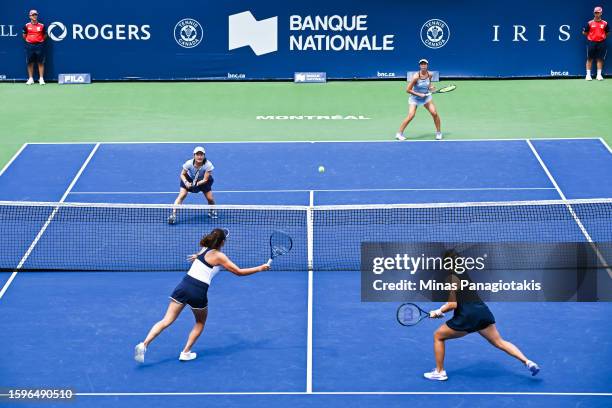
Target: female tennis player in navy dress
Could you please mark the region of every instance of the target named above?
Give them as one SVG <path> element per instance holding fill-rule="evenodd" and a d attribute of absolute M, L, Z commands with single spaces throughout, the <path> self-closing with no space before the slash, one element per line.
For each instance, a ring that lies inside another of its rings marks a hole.
<path fill-rule="evenodd" d="M 437 112 L 431 93 L 435 89 L 431 83 L 432 75 L 428 70 L 428 61 L 422 58 L 419 62 L 419 72 L 414 74 L 405 91 L 410 94 L 409 101 L 409 108 L 408 115 L 401 123 L 399 130 L 396 134 L 396 139 L 401 140 L 407 140 L 403 134 L 405 129 L 415 116 L 417 107 L 422 105 L 431 113 L 436 129 L 436 140 L 442 140 L 441 123 L 440 118 Z"/>
<path fill-rule="evenodd" d="M 445 312 L 453 310 L 453 317 L 438 328 L 434 334 L 434 353 L 437 367 L 430 372 L 424 373 L 424 377 L 431 380 L 443 381 L 449 379 L 444 367 L 445 347 L 445 341 L 465 336 L 476 331 L 491 344 L 522 362 L 528 368 L 532 375 L 536 375 L 540 369 L 536 363 L 530 360 L 513 344 L 503 339 L 497 329 L 495 319 L 492 313 L 484 302 L 478 300 L 476 292 L 452 291 L 449 297 L 449 301 L 439 308 L 430 312 L 430 318 L 441 318 Z M 457 255 L 447 253 L 444 258 Z M 459 281 L 453 274 L 453 282 Z"/>
<path fill-rule="evenodd" d="M 205 196 L 209 205 L 214 205 L 215 201 L 212 191 L 212 186 L 214 182 L 212 175 L 214 165 L 206 158 L 205 149 L 201 146 L 197 146 L 193 151 L 193 158 L 188 160 L 183 164 L 180 176 L 180 188 L 179 193 L 174 203 L 176 205 L 181 205 L 189 193 L 195 193 L 202 192 Z M 174 224 L 177 219 L 177 211 L 175 207 L 168 219 L 168 224 Z M 210 210 L 208 214 L 211 218 L 216 218 L 217 214 L 215 210 Z"/>
<path fill-rule="evenodd" d="M 195 324 L 189 335 L 187 342 L 179 356 L 179 360 L 184 361 L 194 360 L 198 355 L 190 350 L 202 332 L 207 318 L 208 306 L 207 292 L 212 280 L 222 267 L 238 276 L 247 276 L 270 268 L 266 263 L 256 267 L 243 269 L 234 264 L 221 250 L 228 236 L 228 231 L 223 229 L 214 229 L 211 233 L 202 238 L 200 242 L 201 250 L 197 253 L 192 255 L 188 258 L 193 262 L 188 272 L 171 294 L 171 299 L 164 318 L 156 323 L 150 330 L 145 340 L 135 347 L 135 360 L 144 363 L 144 356 L 148 346 L 159 334 L 176 320 L 186 305 L 190 306 L 195 318 Z"/>

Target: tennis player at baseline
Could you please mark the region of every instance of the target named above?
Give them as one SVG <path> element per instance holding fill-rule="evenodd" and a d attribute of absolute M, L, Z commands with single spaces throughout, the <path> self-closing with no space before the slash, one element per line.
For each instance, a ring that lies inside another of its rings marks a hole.
<path fill-rule="evenodd" d="M 436 140 L 442 140 L 441 121 L 433 102 L 431 92 L 435 89 L 431 83 L 432 73 L 428 71 L 428 60 L 422 58 L 419 62 L 419 72 L 415 73 L 412 78 L 407 87 L 406 92 L 410 94 L 408 116 L 403 120 L 395 137 L 399 140 L 407 140 L 403 134 L 405 129 L 415 116 L 417 107 L 422 105 L 431 113 L 436 129 Z"/>
<path fill-rule="evenodd" d="M 179 193 L 174 203 L 176 205 L 181 205 L 189 193 L 195 193 L 202 192 L 204 195 L 209 205 L 214 205 L 215 201 L 212 191 L 212 186 L 214 182 L 212 175 L 214 165 L 206 158 L 205 149 L 201 146 L 197 146 L 193 151 L 193 157 L 184 163 L 180 175 L 180 188 Z M 175 207 L 168 219 L 168 223 L 172 224 L 176 223 L 177 217 L 177 210 Z M 212 218 L 217 218 L 217 211 L 210 209 L 208 215 Z"/>
<path fill-rule="evenodd" d="M 465 336 L 476 331 L 492 345 L 503 351 L 522 362 L 534 377 L 540 370 L 539 366 L 524 355 L 518 347 L 502 338 L 496 327 L 495 317 L 485 303 L 479 300 L 476 292 L 463 290 L 450 292 L 449 301 L 439 308 L 430 312 L 430 318 L 442 318 L 444 313 L 453 310 L 453 317 L 437 329 L 434 334 L 434 349 L 436 368 L 430 372 L 424 373 L 424 377 L 431 380 L 443 381 L 449 379 L 444 367 L 445 349 L 445 341 Z M 455 257 L 457 253 L 447 253 L 444 257 Z M 458 282 L 456 275 L 450 275 L 454 282 Z"/>
<path fill-rule="evenodd" d="M 192 264 L 188 272 L 174 290 L 171 295 L 169 304 L 164 318 L 156 323 L 150 330 L 144 341 L 136 345 L 134 358 L 137 362 L 142 363 L 148 346 L 158 335 L 176 320 L 186 305 L 190 306 L 195 318 L 195 324 L 182 351 L 179 356 L 179 361 L 188 361 L 196 358 L 197 354 L 191 351 L 192 347 L 203 331 L 208 312 L 208 305 L 207 292 L 212 280 L 222 267 L 239 276 L 247 276 L 270 268 L 266 263 L 255 267 L 243 269 L 232 262 L 221 250 L 229 234 L 226 229 L 215 229 L 200 241 L 201 251 L 188 257 Z"/>

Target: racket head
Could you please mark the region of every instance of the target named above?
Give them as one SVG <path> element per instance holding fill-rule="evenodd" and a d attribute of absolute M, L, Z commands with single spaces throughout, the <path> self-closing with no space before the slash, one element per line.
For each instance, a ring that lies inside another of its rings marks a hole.
<path fill-rule="evenodd" d="M 397 311 L 396 316 L 398 323 L 404 326 L 413 326 L 417 324 L 424 319 L 429 317 L 429 313 L 423 310 L 417 305 L 413 303 L 403 303 L 398 307 Z"/>
<path fill-rule="evenodd" d="M 282 231 L 278 230 L 274 230 L 270 236 L 270 248 L 271 252 L 270 259 L 271 260 L 279 256 L 284 255 L 289 252 L 292 248 L 293 244 L 292 238 L 286 233 Z"/>
<path fill-rule="evenodd" d="M 437 90 L 437 93 L 447 93 L 455 90 L 456 89 L 456 85 L 449 85 Z"/>

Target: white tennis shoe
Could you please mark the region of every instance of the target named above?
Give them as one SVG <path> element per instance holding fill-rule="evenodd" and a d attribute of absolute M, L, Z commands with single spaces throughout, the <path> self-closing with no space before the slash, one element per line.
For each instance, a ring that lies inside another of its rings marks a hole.
<path fill-rule="evenodd" d="M 435 369 L 434 368 L 431 372 L 427 372 L 423 374 L 426 379 L 437 381 L 445 381 L 449 378 L 448 377 L 445 370 L 440 371 L 440 372 Z"/>
<path fill-rule="evenodd" d="M 167 220 L 168 224 L 172 225 L 176 223 L 176 215 L 173 213 L 171 213 Z"/>
<path fill-rule="evenodd" d="M 586 75 L 585 80 L 588 81 L 592 81 L 592 79 L 591 75 L 587 74 L 589 75 Z"/>
<path fill-rule="evenodd" d="M 605 80 L 604 79 L 602 75 L 600 74 L 599 73 L 596 77 L 596 80 L 601 81 Z"/>
<path fill-rule="evenodd" d="M 436 132 L 436 134 L 435 139 L 438 140 L 442 140 L 443 138 L 442 132 Z"/>
<path fill-rule="evenodd" d="M 34 84 L 34 81 L 32 77 L 31 77 L 27 80 L 26 85 L 30 85 Z"/>
<path fill-rule="evenodd" d="M 179 358 L 180 361 L 188 361 L 196 359 L 197 355 L 197 353 L 193 352 L 189 351 L 191 352 L 181 352 Z"/>
<path fill-rule="evenodd" d="M 532 375 L 533 376 L 537 375 L 539 373 L 540 369 L 540 367 L 534 362 L 530 360 L 528 360 L 525 364 L 527 368 L 528 368 Z"/>
<path fill-rule="evenodd" d="M 398 132 L 397 134 L 396 132 L 395 138 L 398 140 L 402 141 L 406 140 L 406 137 L 402 134 Z"/>
<path fill-rule="evenodd" d="M 40 77 L 39 80 L 39 84 L 41 85 L 45 85 L 46 83 L 42 77 Z"/>
<path fill-rule="evenodd" d="M 142 342 L 135 346 L 135 351 L 134 358 L 137 362 L 142 363 L 144 363 L 144 358 L 146 351 L 146 346 Z"/>

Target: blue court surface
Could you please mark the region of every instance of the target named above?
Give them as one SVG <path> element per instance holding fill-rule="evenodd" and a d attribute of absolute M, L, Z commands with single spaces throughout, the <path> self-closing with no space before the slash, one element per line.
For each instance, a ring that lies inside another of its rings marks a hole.
<path fill-rule="evenodd" d="M 421 374 L 433 368 L 432 333 L 440 323 L 427 321 L 409 329 L 395 323 L 395 303 L 361 303 L 359 272 L 325 272 L 315 271 L 263 273 L 241 279 L 222 271 L 209 290 L 210 310 L 204 333 L 194 348 L 199 359 L 181 364 L 177 358 L 194 320 L 188 310 L 150 346 L 143 366 L 133 362 L 133 348 L 165 311 L 169 294 L 185 272 L 0 272 L 0 351 L 0 388 L 70 388 L 78 394 L 74 403 L 46 402 L 45 406 L 113 407 L 188 406 L 224 407 L 229 406 L 303 407 L 378 406 L 612 407 L 612 328 L 608 321 L 612 308 L 609 303 L 490 303 L 501 333 L 542 366 L 541 374 L 533 378 L 521 364 L 489 345 L 478 334 L 447 342 L 446 367 L 450 380 L 438 383 L 425 380 Z M 172 203 L 177 195 L 179 170 L 196 144 L 205 144 L 207 156 L 215 165 L 213 190 L 218 204 L 313 205 L 485 202 L 603 198 L 612 198 L 612 153 L 601 139 L 418 142 L 172 143 L 27 144 L 0 175 L 0 201 L 24 201 L 106 203 Z M 589 231 L 594 240 L 610 240 L 609 229 Z M 203 196 L 191 194 L 185 203 L 204 204 Z M 32 164 L 44 170 L 32 176 Z M 38 231 L 21 231 L 35 239 Z M 325 173 L 317 172 L 318 165 L 325 165 Z"/>

